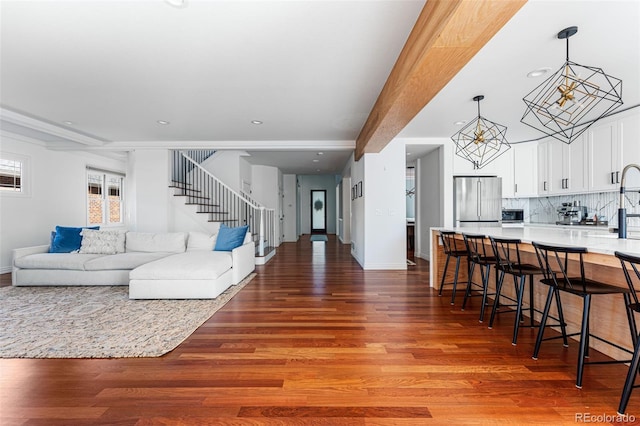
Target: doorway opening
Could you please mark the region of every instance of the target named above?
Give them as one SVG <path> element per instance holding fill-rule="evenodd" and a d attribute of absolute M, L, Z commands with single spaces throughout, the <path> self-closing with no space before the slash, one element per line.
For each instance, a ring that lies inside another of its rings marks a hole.
<path fill-rule="evenodd" d="M 327 228 L 326 224 L 327 222 L 326 195 L 327 190 L 311 190 L 311 198 L 310 196 L 311 204 L 310 208 L 311 214 L 311 234 L 326 234 Z"/>

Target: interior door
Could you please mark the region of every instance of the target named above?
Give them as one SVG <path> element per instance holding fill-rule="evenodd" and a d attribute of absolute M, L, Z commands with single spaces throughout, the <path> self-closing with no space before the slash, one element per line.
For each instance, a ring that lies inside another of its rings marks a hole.
<path fill-rule="evenodd" d="M 326 234 L 327 211 L 326 206 L 326 190 L 311 190 L 311 197 L 310 195 L 311 204 L 310 208 L 311 212 L 311 233 L 319 233 Z"/>

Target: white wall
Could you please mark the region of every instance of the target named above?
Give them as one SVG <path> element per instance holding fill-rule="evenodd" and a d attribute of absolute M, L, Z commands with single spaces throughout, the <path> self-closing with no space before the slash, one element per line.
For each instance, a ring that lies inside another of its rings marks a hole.
<path fill-rule="evenodd" d="M 283 211 L 284 218 L 283 222 L 284 232 L 284 242 L 295 242 L 299 239 L 296 231 L 297 215 L 297 207 L 296 200 L 297 186 L 296 175 L 287 174 L 283 176 L 284 213 Z"/>
<path fill-rule="evenodd" d="M 351 203 L 351 254 L 360 265 L 364 267 L 366 250 L 365 239 L 365 206 L 364 199 L 369 189 L 367 184 L 363 181 L 363 197 L 356 198 Z M 364 180 L 366 155 L 356 162 L 352 154 L 350 161 L 351 175 L 351 187 Z"/>
<path fill-rule="evenodd" d="M 135 150 L 129 154 L 129 166 L 130 174 L 128 178 L 132 183 L 134 189 L 127 199 L 128 203 L 135 207 L 135 212 L 131 218 L 130 230 L 142 232 L 169 232 L 173 216 L 170 199 L 173 195 L 173 190 L 169 188 L 170 177 L 169 172 L 170 151 L 166 149 L 152 149 L 148 150 Z"/>
<path fill-rule="evenodd" d="M 56 225 L 67 226 L 83 226 L 87 225 L 86 202 L 86 167 L 91 166 L 126 173 L 126 162 L 86 153 L 55 151 L 48 150 L 43 146 L 25 142 L 3 135 L 0 147 L 0 151 L 27 156 L 30 164 L 30 173 L 25 177 L 31 181 L 31 192 L 29 197 L 11 196 L 0 196 L 0 269 L 1 273 L 10 272 L 12 261 L 12 249 L 50 243 L 50 233 Z M 128 192 L 128 176 L 124 188 L 124 194 Z M 125 211 L 125 219 L 129 212 Z"/>
<path fill-rule="evenodd" d="M 343 178 L 340 184 L 342 187 L 342 202 L 343 210 L 342 214 L 343 218 L 342 222 L 342 232 L 339 236 L 340 241 L 344 244 L 351 244 L 351 202 L 352 204 L 351 195 L 351 186 L 352 186 L 350 177 L 343 177 Z"/>
<path fill-rule="evenodd" d="M 242 156 L 246 156 L 246 152 L 242 151 L 228 150 L 219 150 L 201 164 L 203 168 L 210 172 L 216 177 L 236 192 L 241 192 L 241 164 L 243 161 Z M 246 171 L 246 166 L 243 167 Z"/>
<path fill-rule="evenodd" d="M 430 227 L 436 227 L 443 226 L 443 220 L 444 212 L 442 200 L 442 183 L 441 168 L 442 152 L 443 148 L 439 148 L 422 157 L 417 160 L 416 169 L 417 206 L 416 229 L 416 241 L 415 252 L 416 256 L 428 260 L 430 255 Z"/>
<path fill-rule="evenodd" d="M 311 234 L 311 218 L 310 190 L 326 190 L 327 234 L 335 234 L 337 221 L 336 214 L 336 189 L 337 175 L 298 175 L 298 181 L 300 188 L 300 197 L 298 209 L 300 222 L 300 234 Z"/>
<path fill-rule="evenodd" d="M 252 168 L 252 197 L 261 204 L 268 208 L 275 210 L 275 225 L 276 247 L 281 240 L 282 231 L 280 228 L 280 197 L 280 190 L 282 187 L 282 175 L 278 168 L 268 166 L 254 165 Z"/>
<path fill-rule="evenodd" d="M 364 154 L 363 198 L 359 199 L 364 201 L 364 242 L 366 246 L 363 269 L 406 269 L 406 161 L 405 146 L 402 141 L 393 140 L 378 154 Z M 356 184 L 358 180 L 352 178 L 352 184 Z"/>

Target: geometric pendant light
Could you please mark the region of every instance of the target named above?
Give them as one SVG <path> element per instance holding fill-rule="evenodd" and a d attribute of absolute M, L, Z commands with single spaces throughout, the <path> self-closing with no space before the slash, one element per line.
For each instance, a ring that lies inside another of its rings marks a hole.
<path fill-rule="evenodd" d="M 560 31 L 557 36 L 558 39 L 566 39 L 566 61 L 559 70 L 523 98 L 526 105 L 526 109 L 522 117 L 521 122 L 563 142 L 568 144 L 577 138 L 593 123 L 622 105 L 622 80 L 606 75 L 601 68 L 580 65 L 569 60 L 569 38 L 577 33 L 578 28 L 573 26 Z"/>
<path fill-rule="evenodd" d="M 478 117 L 472 121 L 451 137 L 456 145 L 456 154 L 474 164 L 474 169 L 480 169 L 508 150 L 511 146 L 506 140 L 506 127 L 486 119 L 480 115 L 480 102 L 485 96 L 480 95 L 473 98 L 478 104 Z"/>

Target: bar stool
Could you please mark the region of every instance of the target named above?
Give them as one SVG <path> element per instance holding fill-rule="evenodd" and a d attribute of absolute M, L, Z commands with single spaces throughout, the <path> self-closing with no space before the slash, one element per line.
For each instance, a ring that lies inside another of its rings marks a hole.
<path fill-rule="evenodd" d="M 629 289 L 616 286 L 592 280 L 585 277 L 584 262 L 583 258 L 588 249 L 581 247 L 571 247 L 555 246 L 533 242 L 537 257 L 545 277 L 540 282 L 549 286 L 549 289 L 532 358 L 537 360 L 542 341 L 563 337 L 564 347 L 568 346 L 567 337 L 580 335 L 576 384 L 576 388 L 582 388 L 584 364 L 591 364 L 619 363 L 628 361 L 614 361 L 584 362 L 589 355 L 589 341 L 591 337 L 621 349 L 625 349 L 590 333 L 589 328 L 589 316 L 592 296 L 599 295 L 629 294 Z M 583 301 L 581 328 L 579 333 L 567 334 L 560 295 L 561 291 L 581 297 Z M 554 296 L 556 300 L 562 335 L 560 336 L 543 339 L 546 323 Z M 569 272 L 569 260 L 578 262 L 579 274 Z"/>
<path fill-rule="evenodd" d="M 516 345 L 520 323 L 522 320 L 522 308 L 525 291 L 526 278 L 529 277 L 529 306 L 530 326 L 535 328 L 534 321 L 534 312 L 542 312 L 534 309 L 534 276 L 539 275 L 543 275 L 543 271 L 539 265 L 528 264 L 522 262 L 520 252 L 521 239 L 489 237 L 490 239 L 494 254 L 497 260 L 496 267 L 499 272 L 499 275 L 493 307 L 488 328 L 492 328 L 496 314 L 506 312 L 514 312 L 514 310 L 497 312 L 500 306 L 507 307 L 516 307 L 515 313 L 514 328 L 512 341 L 512 345 Z M 502 295 L 502 288 L 505 275 L 509 275 L 513 276 L 516 300 L 509 296 Z M 501 297 L 515 303 L 509 304 L 500 304 Z"/>
<path fill-rule="evenodd" d="M 615 251 L 615 256 L 620 260 L 627 284 L 629 289 L 629 293 L 624 295 L 632 341 L 634 348 L 633 356 L 628 371 L 620 401 L 618 411 L 619 414 L 624 414 L 633 389 L 640 386 L 634 384 L 640 364 L 640 337 L 636 326 L 635 313 L 640 313 L 640 304 L 637 293 L 640 289 L 640 257 L 627 254 Z"/>
<path fill-rule="evenodd" d="M 496 257 L 491 254 L 487 249 L 485 244 L 486 238 L 484 235 L 463 234 L 463 238 L 468 252 L 469 270 L 468 274 L 467 287 L 463 301 L 462 310 L 464 310 L 469 297 L 476 296 L 482 296 L 482 301 L 479 322 L 483 322 L 486 303 L 489 295 L 488 290 L 488 284 L 491 266 L 496 265 L 497 261 Z M 473 283 L 472 277 L 476 264 L 480 269 L 480 273 L 482 280 L 482 284 Z M 481 288 L 481 294 L 472 295 L 473 286 Z M 496 269 L 496 286 L 497 288 L 498 274 Z"/>
<path fill-rule="evenodd" d="M 442 297 L 443 287 L 447 284 L 452 284 L 452 290 L 451 305 L 454 304 L 458 279 L 460 262 L 462 258 L 468 258 L 468 251 L 464 248 L 460 248 L 457 246 L 465 244 L 455 238 L 456 233 L 452 231 L 439 231 L 440 236 L 443 246 L 444 253 L 446 254 L 446 258 L 438 295 Z M 456 257 L 456 262 L 455 267 L 454 280 L 449 283 L 445 283 L 445 279 L 449 262 L 452 257 Z"/>

